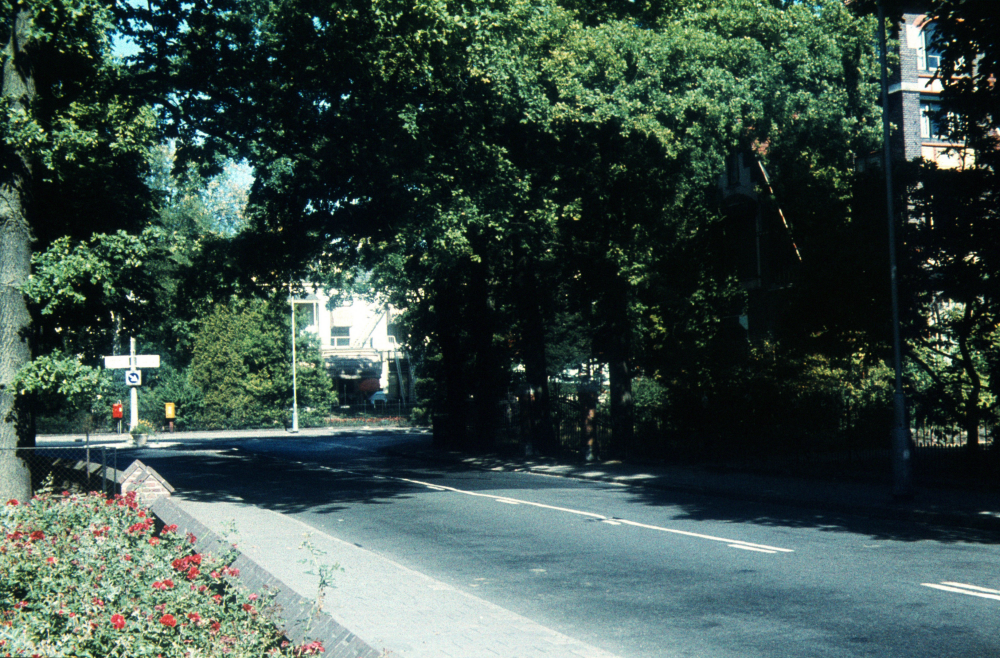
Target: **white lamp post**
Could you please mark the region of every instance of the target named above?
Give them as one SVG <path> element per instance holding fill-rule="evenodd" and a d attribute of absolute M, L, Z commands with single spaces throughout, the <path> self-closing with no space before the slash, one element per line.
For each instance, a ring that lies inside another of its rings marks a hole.
<path fill-rule="evenodd" d="M 299 430 L 297 400 L 297 387 L 296 368 L 297 364 L 296 347 L 296 326 L 294 298 L 292 294 L 292 285 L 290 282 L 289 286 L 290 294 L 291 316 L 292 348 L 292 366 L 293 388 L 293 411 L 291 432 L 296 434 Z"/>

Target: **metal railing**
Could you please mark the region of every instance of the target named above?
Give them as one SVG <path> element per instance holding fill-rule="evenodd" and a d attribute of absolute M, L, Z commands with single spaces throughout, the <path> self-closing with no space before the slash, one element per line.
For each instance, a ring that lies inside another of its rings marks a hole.
<path fill-rule="evenodd" d="M 10 454 L 14 452 L 14 458 L 22 460 L 30 471 L 32 490 L 37 492 L 51 476 L 53 488 L 58 491 L 84 492 L 99 491 L 106 495 L 113 495 L 116 491 L 118 468 L 117 448 L 104 446 L 87 447 L 81 446 L 37 446 L 33 447 L 0 448 L 0 459 L 8 459 Z"/>

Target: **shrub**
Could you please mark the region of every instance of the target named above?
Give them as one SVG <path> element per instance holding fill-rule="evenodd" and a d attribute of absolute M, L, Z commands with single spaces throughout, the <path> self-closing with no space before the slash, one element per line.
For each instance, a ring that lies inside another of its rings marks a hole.
<path fill-rule="evenodd" d="M 318 654 L 323 648 L 316 643 L 293 647 L 266 617 L 267 600 L 239 589 L 233 581 L 238 572 L 222 559 L 192 552 L 193 536 L 179 536 L 174 525 L 155 532 L 152 515 L 137 505 L 132 494 L 108 500 L 99 494 L 59 496 L 44 491 L 27 504 L 10 501 L 0 509 L 0 656 L 90 656 L 186 658 L 221 655 L 250 658 Z"/>

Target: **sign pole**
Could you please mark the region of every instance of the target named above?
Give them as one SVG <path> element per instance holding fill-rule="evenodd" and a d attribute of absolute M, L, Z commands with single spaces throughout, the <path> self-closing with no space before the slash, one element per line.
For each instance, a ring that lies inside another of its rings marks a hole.
<path fill-rule="evenodd" d="M 138 424 L 138 405 L 137 386 L 130 386 L 130 433 Z M 136 346 L 135 337 L 130 337 L 130 371 L 134 372 L 136 368 L 135 364 L 136 360 Z"/>
<path fill-rule="evenodd" d="M 289 288 L 290 292 L 291 318 L 292 358 L 293 402 L 292 427 L 291 432 L 296 434 L 299 430 L 298 417 L 297 397 L 296 364 L 297 360 L 296 355 L 296 333 L 295 311 L 294 298 L 292 294 L 292 286 L 290 282 Z"/>

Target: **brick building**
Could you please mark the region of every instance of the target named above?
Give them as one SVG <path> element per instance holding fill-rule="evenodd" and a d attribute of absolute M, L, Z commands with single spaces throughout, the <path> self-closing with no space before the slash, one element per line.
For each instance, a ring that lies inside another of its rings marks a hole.
<path fill-rule="evenodd" d="M 940 168 L 963 167 L 967 160 L 962 144 L 948 141 L 942 134 L 936 115 L 940 110 L 941 81 L 935 78 L 940 61 L 940 52 L 933 46 L 934 25 L 926 13 L 927 2 L 904 2 L 902 20 L 895 26 L 894 35 L 899 41 L 899 66 L 891 68 L 889 82 L 890 118 L 893 128 L 892 138 L 893 156 L 898 161 L 910 161 L 922 159 L 937 163 Z"/>

